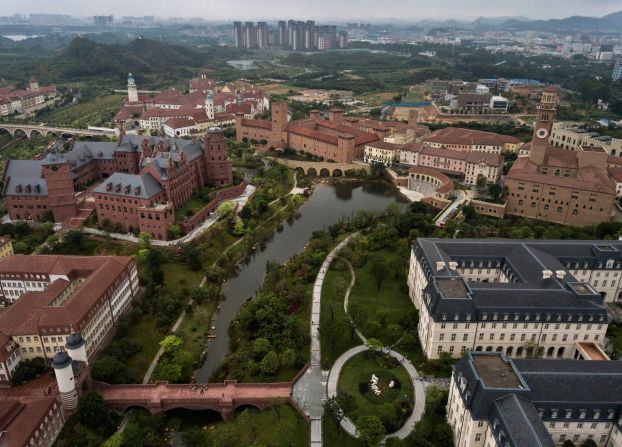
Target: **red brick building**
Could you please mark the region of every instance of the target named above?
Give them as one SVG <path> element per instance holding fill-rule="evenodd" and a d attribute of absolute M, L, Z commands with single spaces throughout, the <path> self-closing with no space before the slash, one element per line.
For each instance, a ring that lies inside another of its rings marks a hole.
<path fill-rule="evenodd" d="M 328 120 L 322 119 L 319 111 L 312 111 L 308 119 L 288 122 L 288 108 L 286 102 L 274 102 L 272 106 L 272 117 L 270 121 L 245 119 L 243 114 L 236 114 L 236 132 L 238 141 L 247 140 L 266 141 L 268 146 L 278 148 L 289 148 L 310 153 L 324 159 L 342 163 L 348 163 L 354 160 L 363 158 L 365 144 L 382 139 L 377 133 L 363 130 L 351 121 L 345 122 L 343 116 L 343 111 L 336 109 L 331 110 Z"/>
<path fill-rule="evenodd" d="M 192 198 L 194 191 L 207 185 L 216 186 L 232 184 L 232 172 L 231 161 L 227 159 L 224 137 L 221 130 L 212 130 L 201 140 L 192 141 L 180 140 L 143 139 L 140 148 L 140 172 L 129 174 L 118 172 L 108 178 L 94 190 L 94 194 L 99 222 L 107 221 L 111 224 L 119 227 L 125 232 L 147 232 L 157 239 L 168 240 L 168 228 L 175 222 L 175 209 L 182 206 Z"/>
<path fill-rule="evenodd" d="M 220 186 L 232 183 L 232 164 L 227 158 L 224 137 L 220 129 L 212 129 L 201 140 L 167 139 L 152 137 L 122 135 L 119 142 L 75 142 L 67 153 L 50 152 L 40 160 L 8 160 L 3 174 L 5 198 L 9 215 L 13 220 L 40 220 L 47 211 L 52 212 L 55 222 L 62 222 L 78 214 L 75 192 L 93 183 L 106 180 L 95 189 L 96 208 L 100 222 L 107 220 L 122 227 L 124 231 L 143 230 L 160 239 L 166 239 L 169 225 L 174 222 L 174 209 L 181 206 L 191 199 L 194 191 L 207 185 Z"/>
<path fill-rule="evenodd" d="M 610 221 L 616 193 L 616 185 L 607 168 L 622 165 L 622 158 L 610 156 L 602 147 L 586 146 L 577 151 L 564 150 L 550 145 L 548 141 L 555 115 L 557 95 L 554 88 L 547 88 L 543 94 L 541 103 L 538 107 L 538 113 L 532 142 L 526 144 L 520 151 L 528 152 L 528 156 L 519 157 L 506 176 L 505 185 L 508 189 L 506 214 L 521 216 L 575 226 L 583 226 Z"/>

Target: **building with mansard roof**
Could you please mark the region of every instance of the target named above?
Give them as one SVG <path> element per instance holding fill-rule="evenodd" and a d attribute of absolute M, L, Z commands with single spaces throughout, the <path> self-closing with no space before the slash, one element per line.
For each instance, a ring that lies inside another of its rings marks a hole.
<path fill-rule="evenodd" d="M 616 447 L 622 445 L 622 362 L 613 361 L 560 360 L 538 359 L 510 359 L 501 353 L 485 353 L 469 352 L 455 366 L 452 374 L 447 409 L 447 419 L 453 431 L 454 447 L 554 447 L 569 442 L 577 447 L 590 439 L 597 447 Z"/>
<path fill-rule="evenodd" d="M 622 297 L 622 241 L 542 241 L 458 239 L 452 240 L 420 238 L 413 244 L 408 279 L 411 300 L 420 313 L 418 332 L 423 351 L 428 358 L 437 358 L 444 352 L 458 359 L 468 351 L 493 351 L 519 358 L 537 353 L 548 358 L 573 358 L 577 352 L 587 349 L 581 343 L 600 353 L 609 321 L 604 302 L 617 303 Z"/>

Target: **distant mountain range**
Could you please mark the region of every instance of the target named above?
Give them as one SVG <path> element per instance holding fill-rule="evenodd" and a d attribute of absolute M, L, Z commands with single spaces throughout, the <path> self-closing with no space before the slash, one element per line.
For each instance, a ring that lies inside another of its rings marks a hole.
<path fill-rule="evenodd" d="M 451 19 L 449 20 L 424 20 L 411 24 L 417 28 L 495 28 L 515 30 L 527 30 L 557 32 L 583 32 L 590 31 L 613 32 L 622 32 L 622 10 L 600 18 L 594 17 L 578 16 L 574 16 L 562 19 L 536 20 L 521 16 L 513 17 L 480 17 L 472 21 Z"/>
<path fill-rule="evenodd" d="M 600 18 L 580 16 L 574 16 L 562 19 L 528 21 L 511 19 L 504 22 L 500 25 L 505 28 L 518 30 L 557 31 L 567 32 L 576 31 L 622 32 L 622 10 Z"/>

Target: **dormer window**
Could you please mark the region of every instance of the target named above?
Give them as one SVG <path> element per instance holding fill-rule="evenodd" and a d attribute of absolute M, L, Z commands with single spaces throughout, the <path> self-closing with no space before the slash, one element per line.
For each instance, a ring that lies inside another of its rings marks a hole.
<path fill-rule="evenodd" d="M 446 321 L 447 319 L 447 314 L 445 313 L 443 313 L 441 317 L 443 321 Z"/>
<path fill-rule="evenodd" d="M 498 320 L 498 313 L 493 313 L 493 320 L 496 320 L 494 321 Z"/>
<path fill-rule="evenodd" d="M 538 414 L 540 418 L 543 418 L 544 414 L 544 409 L 540 408 L 538 410 Z"/>
<path fill-rule="evenodd" d="M 565 412 L 565 417 L 566 419 L 570 419 L 572 416 L 572 410 L 570 409 L 566 409 Z"/>
<path fill-rule="evenodd" d="M 581 409 L 579 414 L 579 418 L 581 419 L 585 419 L 587 413 L 585 409 Z"/>
<path fill-rule="evenodd" d="M 489 314 L 486 313 L 482 314 L 482 320 L 484 320 L 484 321 L 488 319 L 488 315 Z"/>
<path fill-rule="evenodd" d="M 552 409 L 551 412 L 551 417 L 552 419 L 556 419 L 558 416 L 558 410 L 556 409 Z"/>
<path fill-rule="evenodd" d="M 601 411 L 599 409 L 595 409 L 593 415 L 593 419 L 599 419 L 600 417 Z"/>

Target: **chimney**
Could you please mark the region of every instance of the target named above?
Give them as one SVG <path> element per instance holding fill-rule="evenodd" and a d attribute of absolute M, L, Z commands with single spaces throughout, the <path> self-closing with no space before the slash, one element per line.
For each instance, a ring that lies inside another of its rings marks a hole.
<path fill-rule="evenodd" d="M 337 109 L 331 109 L 329 113 L 329 121 L 334 123 L 338 125 L 341 125 L 343 121 L 343 110 Z"/>
<path fill-rule="evenodd" d="M 411 129 L 415 129 L 417 125 L 418 121 L 418 114 L 419 114 L 418 110 L 414 109 L 410 109 L 409 112 L 408 123 L 408 127 Z"/>
<path fill-rule="evenodd" d="M 436 263 L 436 267 L 437 271 L 440 271 L 444 269 L 445 267 L 445 262 L 441 261 L 437 261 Z"/>
<path fill-rule="evenodd" d="M 556 270 L 556 276 L 558 279 L 562 279 L 564 278 L 566 274 L 565 270 Z"/>
<path fill-rule="evenodd" d="M 310 118 L 315 120 L 320 119 L 320 110 L 314 109 L 310 111 Z"/>
<path fill-rule="evenodd" d="M 449 269 L 454 271 L 457 270 L 458 264 L 458 263 L 454 261 L 450 261 L 452 262 L 449 262 Z"/>
<path fill-rule="evenodd" d="M 553 273 L 551 270 L 544 270 L 543 269 L 542 274 L 543 279 L 550 279 L 552 277 Z"/>

